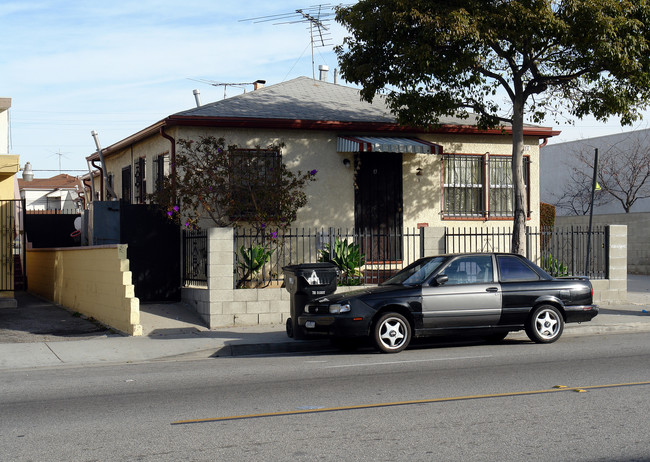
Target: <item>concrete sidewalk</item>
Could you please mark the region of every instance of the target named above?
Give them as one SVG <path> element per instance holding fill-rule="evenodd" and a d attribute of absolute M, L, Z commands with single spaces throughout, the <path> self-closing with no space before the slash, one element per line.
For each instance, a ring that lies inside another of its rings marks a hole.
<path fill-rule="evenodd" d="M 296 341 L 287 337 L 283 325 L 226 328 L 212 331 L 206 328 L 198 317 L 181 304 L 146 304 L 141 306 L 141 320 L 144 330 L 144 337 L 125 337 L 77 316 L 29 294 L 21 294 L 17 296 L 19 313 L 31 310 L 47 310 L 58 322 L 57 326 L 66 325 L 68 336 L 61 327 L 48 331 L 19 332 L 20 325 L 6 326 L 10 314 L 6 309 L 0 310 L 0 369 L 12 369 L 100 364 L 144 362 L 148 361 L 280 353 L 294 353 L 333 350 L 327 340 Z M 564 336 L 635 332 L 650 332 L 650 276 L 638 276 L 630 275 L 628 279 L 628 304 L 601 307 L 599 315 L 590 322 L 582 324 L 566 324 Z M 527 339 L 523 331 L 509 334 L 508 339 Z M 26 315 L 22 325 L 30 321 Z"/>

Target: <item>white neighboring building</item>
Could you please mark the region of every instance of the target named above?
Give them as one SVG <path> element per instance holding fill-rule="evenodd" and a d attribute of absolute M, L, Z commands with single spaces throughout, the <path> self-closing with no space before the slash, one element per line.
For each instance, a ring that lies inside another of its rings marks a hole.
<path fill-rule="evenodd" d="M 574 141 L 548 145 L 540 149 L 540 201 L 556 205 L 571 178 L 572 168 L 584 168 L 590 170 L 587 174 L 591 178 L 594 172 L 578 160 L 578 155 L 581 151 L 592 158 L 597 147 L 600 159 L 610 149 L 615 146 L 617 150 L 632 149 L 640 143 L 646 143 L 650 151 L 650 129 L 640 130 Z M 605 204 L 594 206 L 594 215 L 625 213 L 624 207 L 615 199 Z M 631 208 L 630 212 L 650 212 L 650 198 L 637 200 Z M 556 215 L 575 215 L 566 209 L 556 208 Z"/>
<path fill-rule="evenodd" d="M 29 183 L 19 178 L 20 197 L 26 200 L 26 211 L 54 211 L 77 212 L 81 210 L 79 192 L 81 189 L 81 184 L 78 178 L 65 174 L 60 174 L 53 177 L 44 179 L 39 179 L 35 178 Z"/>

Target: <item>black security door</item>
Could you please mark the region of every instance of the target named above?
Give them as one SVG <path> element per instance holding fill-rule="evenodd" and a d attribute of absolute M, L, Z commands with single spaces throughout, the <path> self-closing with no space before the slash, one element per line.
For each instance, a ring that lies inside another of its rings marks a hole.
<path fill-rule="evenodd" d="M 401 236 L 403 221 L 402 164 L 402 155 L 398 153 L 361 153 L 356 156 L 355 162 L 356 172 L 355 197 L 355 227 L 357 232 L 363 234 L 362 245 L 367 261 L 372 262 L 378 262 L 397 261 L 402 259 L 402 245 Z"/>

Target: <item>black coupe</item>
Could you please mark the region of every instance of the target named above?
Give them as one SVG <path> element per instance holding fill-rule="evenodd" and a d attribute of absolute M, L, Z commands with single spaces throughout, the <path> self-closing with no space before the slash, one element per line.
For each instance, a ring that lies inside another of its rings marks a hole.
<path fill-rule="evenodd" d="M 427 257 L 416 261 L 377 287 L 320 297 L 308 303 L 297 323 L 306 335 L 328 334 L 336 339 L 369 337 L 381 352 L 390 353 L 400 352 L 408 346 L 413 336 L 472 334 L 494 341 L 500 341 L 510 332 L 524 329 L 529 338 L 536 343 L 552 343 L 561 336 L 565 323 L 591 321 L 598 313 L 598 307 L 594 305 L 592 285 L 586 277 L 567 277 L 555 278 L 521 255 L 502 253 L 476 253 Z"/>

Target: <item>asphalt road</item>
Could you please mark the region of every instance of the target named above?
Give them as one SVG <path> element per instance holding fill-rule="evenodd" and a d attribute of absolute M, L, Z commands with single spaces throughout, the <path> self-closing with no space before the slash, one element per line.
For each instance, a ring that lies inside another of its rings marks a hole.
<path fill-rule="evenodd" d="M 509 340 L 500 345 L 470 344 L 435 344 L 394 355 L 382 355 L 369 350 L 351 354 L 293 355 L 200 360 L 76 368 L 36 369 L 4 372 L 0 378 L 0 460 L 146 460 L 405 460 L 650 461 L 650 333 L 567 337 L 552 345 L 539 345 Z"/>

